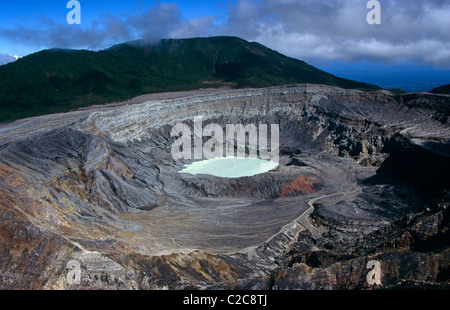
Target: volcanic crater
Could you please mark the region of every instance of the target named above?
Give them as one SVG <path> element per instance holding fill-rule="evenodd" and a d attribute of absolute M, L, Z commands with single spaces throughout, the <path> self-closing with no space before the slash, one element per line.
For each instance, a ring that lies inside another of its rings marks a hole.
<path fill-rule="evenodd" d="M 383 288 L 396 288 L 415 283 L 430 283 L 437 287 L 448 287 L 449 246 L 448 231 L 450 132 L 448 120 L 450 96 L 425 93 L 398 95 L 383 90 L 367 92 L 320 85 L 298 84 L 256 89 L 217 89 L 143 96 L 124 102 L 65 113 L 35 117 L 0 125 L 0 181 L 1 187 L 0 288 L 68 289 L 116 288 L 121 289 L 253 288 L 260 289 L 345 289 L 368 288 L 366 263 L 374 259 L 380 261 Z M 193 128 L 194 116 L 203 116 L 204 125 L 215 123 L 225 128 L 226 124 L 279 124 L 279 167 L 265 173 L 239 178 L 223 178 L 205 174 L 193 175 L 178 172 L 193 160 L 173 159 L 170 149 L 174 139 L 170 134 L 174 124 L 183 123 Z M 81 283 L 67 283 L 67 263 L 73 259 L 81 263 Z"/>

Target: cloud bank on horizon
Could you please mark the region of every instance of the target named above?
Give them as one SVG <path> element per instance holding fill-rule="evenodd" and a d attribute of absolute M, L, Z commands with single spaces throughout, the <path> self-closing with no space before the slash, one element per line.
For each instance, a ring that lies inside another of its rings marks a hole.
<path fill-rule="evenodd" d="M 450 67 L 450 1 L 446 0 L 381 0 L 381 25 L 369 25 L 365 19 L 369 11 L 366 0 L 336 0 L 332 1 L 312 0 L 229 0 L 223 7 L 223 15 L 218 17 L 216 12 L 187 17 L 180 3 L 157 2 L 152 5 L 141 6 L 141 10 L 131 10 L 118 14 L 105 13 L 100 12 L 97 19 L 84 20 L 81 25 L 68 25 L 63 18 L 57 19 L 44 15 L 36 16 L 34 23 L 28 24 L 0 26 L 0 40 L 18 44 L 32 46 L 38 50 L 46 48 L 84 48 L 96 50 L 106 48 L 114 44 L 139 39 L 154 42 L 161 38 L 180 38 L 219 35 L 231 35 L 258 42 L 289 56 L 305 60 L 312 59 L 355 61 L 362 60 L 382 61 L 388 63 L 392 62 L 411 61 L 446 69 Z M 86 11 L 83 0 L 79 0 L 82 6 L 82 14 Z M 130 6 L 136 5 L 136 1 L 130 1 Z"/>

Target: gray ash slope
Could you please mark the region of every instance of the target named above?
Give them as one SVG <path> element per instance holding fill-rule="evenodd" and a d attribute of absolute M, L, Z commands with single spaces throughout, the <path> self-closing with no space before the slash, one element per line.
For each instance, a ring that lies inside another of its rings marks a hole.
<path fill-rule="evenodd" d="M 366 92 L 319 85 L 291 85 L 258 89 L 204 91 L 170 99 L 161 99 L 31 118 L 3 125 L 0 129 L 0 183 L 1 187 L 0 284 L 2 288 L 60 289 L 127 288 L 147 289 L 226 288 L 299 289 L 369 289 L 366 279 L 368 261 L 375 259 L 381 262 L 382 288 L 417 287 L 448 287 L 449 246 L 448 229 L 450 133 L 449 122 L 450 96 L 426 93 L 394 95 L 386 91 Z M 172 159 L 170 151 L 172 126 L 180 122 L 192 126 L 193 117 L 202 115 L 204 125 L 214 122 L 220 125 L 271 123 L 280 124 L 280 168 L 251 178 L 225 179 L 204 175 L 194 176 L 178 173 L 185 162 Z M 82 266 L 81 285 L 66 282 L 67 262 L 78 260 Z"/>

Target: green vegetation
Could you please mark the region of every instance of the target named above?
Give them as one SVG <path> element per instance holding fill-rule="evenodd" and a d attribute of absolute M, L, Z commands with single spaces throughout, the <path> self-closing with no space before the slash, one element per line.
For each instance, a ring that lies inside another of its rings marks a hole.
<path fill-rule="evenodd" d="M 430 91 L 431 93 L 440 94 L 450 94 L 450 84 L 446 84 L 446 85 L 441 86 L 434 89 Z"/>
<path fill-rule="evenodd" d="M 66 111 L 95 104 L 101 104 L 128 99 L 135 96 L 148 93 L 187 90 L 228 85 L 236 88 L 249 87 L 262 87 L 298 83 L 306 83 L 323 84 L 355 89 L 376 90 L 380 87 L 337 77 L 309 65 L 302 61 L 284 56 L 257 43 L 251 43 L 235 37 L 213 37 L 173 40 L 162 40 L 156 44 L 145 44 L 141 40 L 117 45 L 103 51 L 71 50 L 54 49 L 41 51 L 0 67 L 0 121 L 5 121 L 43 114 Z"/>

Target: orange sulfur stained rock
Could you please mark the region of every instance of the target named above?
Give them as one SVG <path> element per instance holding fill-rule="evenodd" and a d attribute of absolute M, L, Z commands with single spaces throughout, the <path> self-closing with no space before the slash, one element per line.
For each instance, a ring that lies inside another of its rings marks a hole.
<path fill-rule="evenodd" d="M 312 194 L 316 192 L 317 191 L 313 188 L 318 184 L 318 182 L 310 177 L 306 176 L 301 176 L 299 177 L 293 181 L 288 183 L 285 183 L 279 194 L 281 197 L 297 195 Z"/>

